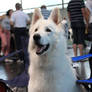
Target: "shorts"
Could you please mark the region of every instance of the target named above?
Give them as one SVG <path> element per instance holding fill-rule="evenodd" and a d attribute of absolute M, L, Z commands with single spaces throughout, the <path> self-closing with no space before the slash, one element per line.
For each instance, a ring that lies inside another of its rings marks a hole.
<path fill-rule="evenodd" d="M 85 26 L 84 22 L 77 22 L 72 24 L 71 22 L 72 26 L 71 24 L 73 35 L 73 44 L 84 44 L 85 43 L 84 40 L 85 42 L 84 36 L 85 38 Z"/>

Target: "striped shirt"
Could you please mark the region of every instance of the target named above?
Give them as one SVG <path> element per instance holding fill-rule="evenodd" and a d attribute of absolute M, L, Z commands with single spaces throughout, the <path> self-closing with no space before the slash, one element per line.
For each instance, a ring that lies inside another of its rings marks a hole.
<path fill-rule="evenodd" d="M 84 8 L 85 8 L 84 2 L 81 0 L 71 0 L 68 5 L 67 10 L 70 14 L 70 21 L 73 22 L 77 22 L 84 21 L 81 9 Z"/>
<path fill-rule="evenodd" d="M 49 15 L 50 15 L 50 11 L 46 9 L 41 9 L 41 12 L 44 18 L 44 19 L 48 19 Z"/>

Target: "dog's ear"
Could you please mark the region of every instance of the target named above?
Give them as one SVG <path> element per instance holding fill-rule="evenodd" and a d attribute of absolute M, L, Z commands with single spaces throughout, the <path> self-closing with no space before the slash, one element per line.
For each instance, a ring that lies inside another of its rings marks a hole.
<path fill-rule="evenodd" d="M 43 17 L 39 9 L 37 8 L 36 8 L 33 14 L 32 19 L 32 24 L 35 24 L 40 18 L 44 18 Z"/>
<path fill-rule="evenodd" d="M 57 26 L 61 21 L 61 17 L 60 10 L 58 8 L 54 8 L 56 9 L 52 10 L 51 14 L 49 18 L 49 19 L 53 19 L 52 20 Z"/>

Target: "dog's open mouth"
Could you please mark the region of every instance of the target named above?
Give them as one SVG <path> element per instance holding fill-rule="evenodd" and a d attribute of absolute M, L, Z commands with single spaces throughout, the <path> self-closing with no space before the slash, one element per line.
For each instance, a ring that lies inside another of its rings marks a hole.
<path fill-rule="evenodd" d="M 44 52 L 48 50 L 49 46 L 49 44 L 44 45 L 41 44 L 37 45 L 37 47 L 36 54 L 39 55 L 43 54 Z"/>

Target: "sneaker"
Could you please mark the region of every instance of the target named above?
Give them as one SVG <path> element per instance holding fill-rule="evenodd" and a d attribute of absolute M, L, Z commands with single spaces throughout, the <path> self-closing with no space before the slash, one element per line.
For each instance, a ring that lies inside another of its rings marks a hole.
<path fill-rule="evenodd" d="M 0 55 L 0 56 L 4 56 L 4 54 L 1 50 Z"/>
<path fill-rule="evenodd" d="M 79 64 L 77 63 L 73 63 L 72 66 L 74 68 L 78 68 L 79 66 Z"/>
<path fill-rule="evenodd" d="M 12 63 L 14 61 L 10 59 L 5 59 L 5 63 Z"/>
<path fill-rule="evenodd" d="M 19 59 L 18 61 L 17 59 L 17 63 L 23 63 L 24 61 Z"/>

